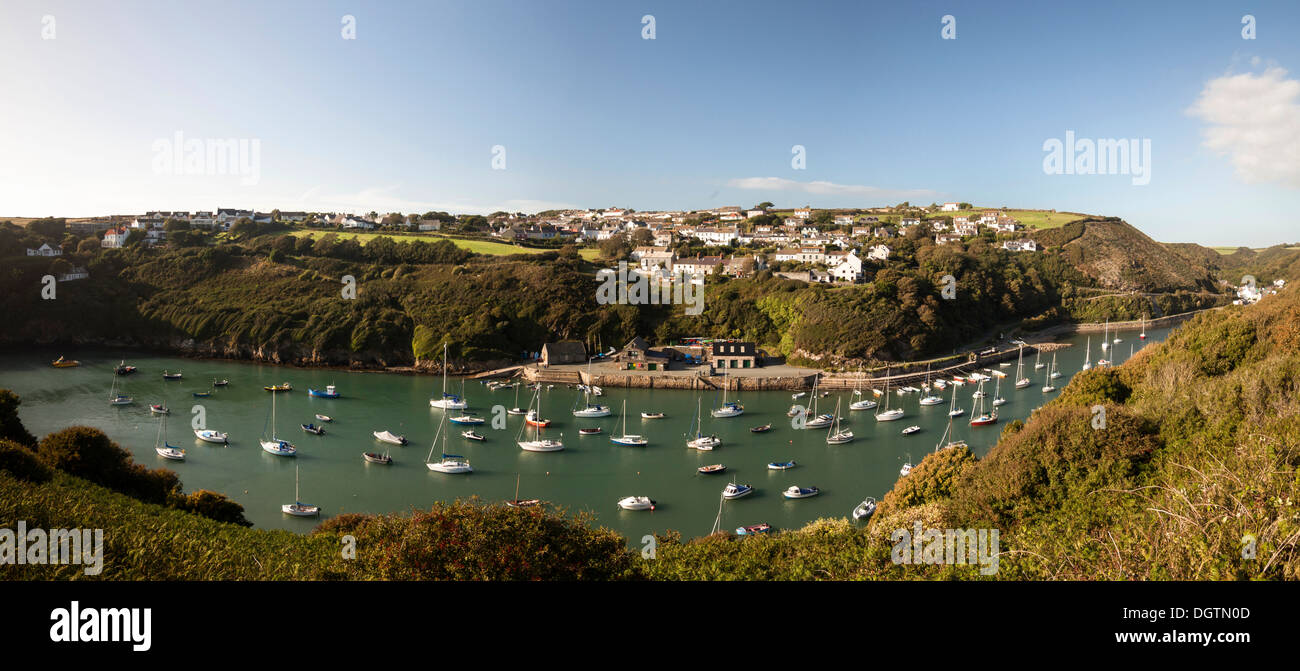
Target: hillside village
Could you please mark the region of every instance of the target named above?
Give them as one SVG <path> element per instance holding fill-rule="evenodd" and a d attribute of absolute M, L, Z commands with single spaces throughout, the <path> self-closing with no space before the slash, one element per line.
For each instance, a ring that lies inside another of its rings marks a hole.
<path fill-rule="evenodd" d="M 765 269 L 788 279 L 827 283 L 854 283 L 863 280 L 865 263 L 886 263 L 892 252 L 890 240 L 911 234 L 932 237 L 936 244 L 953 244 L 989 232 L 1004 250 L 1033 253 L 1039 248 L 1022 223 L 1001 209 L 978 210 L 965 203 L 949 203 L 926 206 L 900 206 L 852 210 L 776 209 L 768 202 L 745 210 L 737 205 L 697 211 L 637 211 L 620 208 L 551 211 L 534 214 L 497 212 L 489 216 L 429 212 L 422 214 L 356 214 L 273 210 L 269 213 L 224 207 L 213 211 L 151 211 L 141 215 L 121 215 L 68 221 L 67 231 L 77 236 L 97 235 L 103 248 L 121 248 L 134 236 L 150 246 L 164 242 L 170 230 L 203 230 L 218 233 L 237 232 L 240 222 L 362 233 L 451 234 L 521 246 L 557 247 L 561 245 L 597 246 L 606 241 L 626 239 L 631 253 L 623 255 L 645 274 L 743 277 Z"/>

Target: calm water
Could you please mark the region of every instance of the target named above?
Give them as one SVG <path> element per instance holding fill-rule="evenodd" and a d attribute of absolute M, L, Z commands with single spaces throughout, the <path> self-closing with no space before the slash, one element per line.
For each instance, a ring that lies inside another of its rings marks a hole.
<path fill-rule="evenodd" d="M 570 412 L 580 393 L 560 385 L 542 394 L 543 414 L 554 421 L 544 436 L 562 436 L 567 449 L 556 453 L 525 453 L 514 444 L 523 417 L 509 416 L 507 430 L 475 427 L 488 441 L 466 441 L 453 424 L 446 451 L 470 457 L 473 474 L 449 475 L 430 471 L 424 466 L 442 411 L 428 407 L 430 395 L 441 391 L 441 378 L 291 368 L 98 350 L 39 351 L 0 354 L 0 385 L 22 395 L 21 420 L 37 437 L 74 423 L 98 427 L 134 454 L 137 461 L 176 470 L 188 492 L 201 488 L 225 493 L 245 506 L 245 515 L 259 527 L 309 531 L 318 521 L 283 516 L 279 505 L 293 501 L 295 462 L 301 469 L 301 500 L 323 506 L 323 515 L 401 511 L 473 495 L 495 501 L 514 498 L 517 473 L 521 476 L 520 498 L 537 498 L 575 510 L 589 510 L 636 545 L 644 534 L 676 528 L 686 537 L 708 534 L 718 513 L 720 489 L 731 479 L 757 487 L 755 495 L 722 505 L 723 529 L 766 521 L 780 528 L 798 527 L 821 516 L 845 517 L 865 495 L 880 497 L 893 486 L 905 461 L 918 462 L 940 439 L 947 422 L 948 404 L 920 407 L 918 394 L 890 397 L 891 406 L 907 410 L 902 421 L 876 423 L 871 411 L 849 413 L 850 391 L 818 399 L 818 412 L 831 412 L 840 397 L 854 443 L 827 446 L 825 429 L 794 431 L 785 413 L 793 401 L 785 392 L 747 393 L 741 397 L 747 411 L 738 418 L 711 419 L 707 411 L 720 402 L 716 392 L 704 395 L 705 433 L 718 433 L 724 444 L 710 453 L 687 449 L 684 437 L 696 410 L 696 394 L 677 390 L 609 389 L 599 400 L 615 410 L 609 418 L 578 420 Z M 972 386 L 958 387 L 958 404 L 968 412 L 954 423 L 954 433 L 981 456 L 990 449 L 1007 420 L 1023 419 L 1044 402 L 1042 370 L 1034 371 L 1028 357 L 1025 372 L 1035 383 L 1025 390 L 1013 390 L 1014 364 L 1007 371 L 997 425 L 970 428 Z M 262 386 L 290 381 L 295 391 L 277 394 L 278 433 L 300 448 L 297 459 L 269 455 L 257 443 L 270 417 L 271 395 Z M 185 462 L 165 461 L 153 451 L 159 421 L 147 406 L 161 400 L 171 408 L 168 441 L 187 450 Z M 515 390 L 490 391 L 477 382 L 464 383 L 471 413 L 490 418 L 493 405 L 515 406 Z M 361 452 L 384 448 L 371 434 L 384 429 L 407 436 L 410 445 L 392 448 L 393 466 L 364 464 Z M 209 427 L 231 434 L 229 447 L 198 442 L 190 427 L 194 407 L 202 406 Z M 1081 369 L 1085 336 L 1070 338 L 1077 346 L 1057 352 L 1061 388 Z M 107 404 L 115 365 L 124 358 L 140 372 L 118 380 L 120 391 L 136 398 L 133 406 L 115 407 Z M 626 398 L 629 432 L 648 437 L 646 448 L 617 447 L 608 435 L 620 433 L 618 411 Z M 615 501 L 627 495 L 647 495 L 659 503 L 654 512 L 619 511 Z M 317 413 L 334 417 L 324 436 L 308 435 L 299 429 Z M 821 487 L 821 496 L 785 501 L 780 492 L 791 485 Z M 307 388 L 336 384 L 343 399 L 309 398 Z M 1144 346 L 1135 333 L 1123 333 L 1116 362 L 1127 360 L 1130 346 Z M 209 388 L 214 377 L 231 381 L 208 398 L 194 398 L 191 392 Z M 60 354 L 82 361 L 80 368 L 54 369 L 48 363 Z M 729 468 L 723 475 L 699 476 L 696 467 L 722 462 Z M 768 471 L 766 463 L 793 459 L 800 465 L 789 471 Z M 603 435 L 578 436 L 578 426 L 602 426 Z M 641 420 L 640 411 L 664 411 L 666 419 Z M 181 381 L 163 381 L 163 369 L 185 373 Z M 1168 330 L 1151 330 L 1145 344 L 1163 340 Z M 924 430 L 912 436 L 900 436 L 900 430 L 915 423 Z M 769 434 L 751 434 L 748 428 L 771 423 Z M 1098 360 L 1100 336 L 1093 335 L 1092 361 Z M 528 390 L 521 388 L 518 405 L 526 407 Z"/>

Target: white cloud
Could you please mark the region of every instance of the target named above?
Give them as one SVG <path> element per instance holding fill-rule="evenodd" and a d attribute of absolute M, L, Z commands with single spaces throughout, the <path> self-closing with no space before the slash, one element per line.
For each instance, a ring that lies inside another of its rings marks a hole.
<path fill-rule="evenodd" d="M 889 189 L 871 186 L 838 184 L 826 181 L 815 181 L 803 182 L 777 177 L 751 177 L 732 179 L 726 184 L 731 187 L 752 190 L 783 191 L 797 191 L 817 195 L 852 196 L 890 200 L 906 200 L 911 198 L 933 196 L 936 192 L 925 189 L 913 189 L 909 190 Z"/>
<path fill-rule="evenodd" d="M 1222 156 L 1228 156 L 1238 178 L 1247 183 L 1277 183 L 1300 189 L 1300 81 L 1287 78 L 1287 71 L 1279 67 L 1270 67 L 1261 74 L 1248 73 L 1218 77 L 1207 82 L 1198 100 L 1186 111 L 1209 124 L 1203 131 L 1204 146 Z"/>

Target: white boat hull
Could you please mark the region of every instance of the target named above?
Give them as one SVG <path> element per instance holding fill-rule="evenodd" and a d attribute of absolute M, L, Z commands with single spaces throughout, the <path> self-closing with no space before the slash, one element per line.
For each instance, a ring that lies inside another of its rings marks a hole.
<path fill-rule="evenodd" d="M 905 414 L 903 410 L 899 409 L 893 409 L 876 415 L 876 421 L 895 421 L 903 418 Z"/>
<path fill-rule="evenodd" d="M 472 467 L 468 463 L 462 462 L 440 462 L 436 463 L 430 463 L 426 464 L 429 469 L 433 471 L 449 474 L 458 474 L 469 473 L 473 471 Z"/>
<path fill-rule="evenodd" d="M 196 437 L 200 440 L 211 443 L 224 444 L 228 443 L 228 436 L 227 434 L 211 430 L 195 430 L 194 432 Z"/>
<path fill-rule="evenodd" d="M 521 449 L 525 451 L 536 452 L 552 452 L 564 450 L 564 446 L 560 441 L 544 440 L 538 440 L 536 441 L 519 441 L 518 444 Z"/>
<path fill-rule="evenodd" d="M 296 448 L 286 441 L 275 441 L 277 440 L 268 441 L 262 440 L 260 443 L 263 450 L 277 456 L 296 456 Z"/>

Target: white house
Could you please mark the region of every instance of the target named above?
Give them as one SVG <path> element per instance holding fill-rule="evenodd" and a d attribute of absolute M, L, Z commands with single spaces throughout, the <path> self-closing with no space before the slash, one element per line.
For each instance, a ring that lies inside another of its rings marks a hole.
<path fill-rule="evenodd" d="M 727 245 L 737 238 L 738 232 L 736 228 L 723 228 L 701 227 L 695 230 L 694 237 L 707 243 L 722 245 Z"/>
<path fill-rule="evenodd" d="M 840 262 L 830 268 L 830 273 L 836 280 L 850 282 L 857 282 L 861 280 L 863 276 L 863 267 L 861 259 L 856 256 L 856 254 L 851 251 L 846 253 Z"/>
<path fill-rule="evenodd" d="M 762 209 L 755 209 L 746 211 L 746 217 L 752 219 L 766 214 L 766 210 Z"/>
<path fill-rule="evenodd" d="M 945 212 L 958 211 L 959 209 L 959 203 L 951 202 L 942 204 L 941 211 Z"/>
<path fill-rule="evenodd" d="M 794 217 L 801 219 L 807 219 L 811 217 L 812 211 L 810 207 L 804 207 L 793 211 Z"/>
<path fill-rule="evenodd" d="M 35 249 L 30 248 L 26 249 L 26 255 L 29 256 L 54 257 L 63 255 L 61 247 L 52 247 L 47 243 L 46 243 Z"/>
<path fill-rule="evenodd" d="M 1038 248 L 1035 241 L 1031 240 L 1008 240 L 1003 243 L 1002 248 L 1009 251 L 1025 251 L 1036 252 Z"/>
<path fill-rule="evenodd" d="M 101 243 L 102 248 L 121 248 L 124 244 L 128 235 L 128 231 L 125 227 L 119 228 L 114 227 L 106 231 Z"/>
<path fill-rule="evenodd" d="M 880 244 L 871 247 L 867 254 L 867 258 L 874 261 L 883 262 L 888 260 L 891 250 L 887 245 Z"/>
<path fill-rule="evenodd" d="M 854 219 L 852 215 L 839 215 L 834 218 L 834 224 L 840 226 L 850 226 L 854 224 Z"/>

